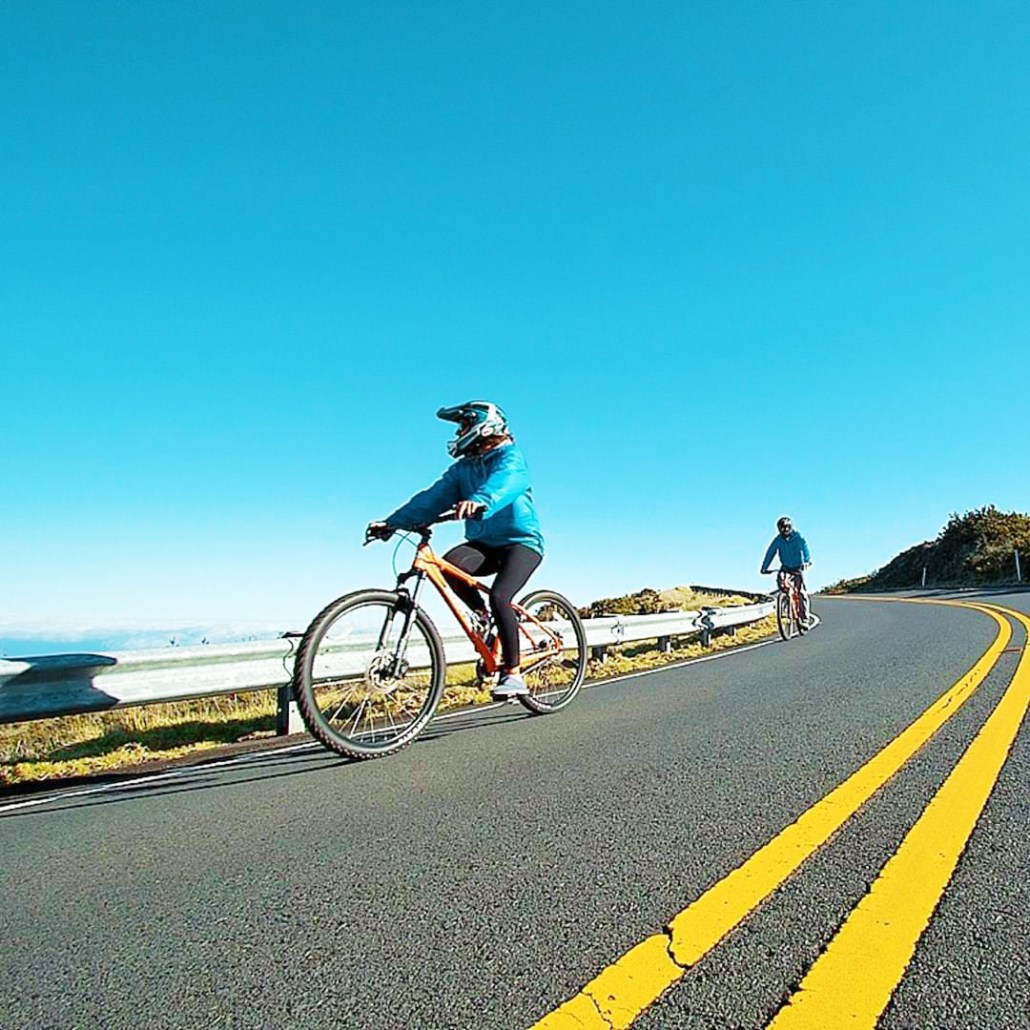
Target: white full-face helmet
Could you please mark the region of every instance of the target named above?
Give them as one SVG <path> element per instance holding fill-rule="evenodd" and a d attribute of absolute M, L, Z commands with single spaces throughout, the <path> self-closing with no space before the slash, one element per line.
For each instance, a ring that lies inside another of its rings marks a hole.
<path fill-rule="evenodd" d="M 507 421 L 503 411 L 495 404 L 485 401 L 471 401 L 451 407 L 441 408 L 437 411 L 437 417 L 443 420 L 457 423 L 456 435 L 447 445 L 448 452 L 452 457 L 459 458 L 476 451 L 481 443 L 490 437 L 507 435 L 508 431 Z"/>

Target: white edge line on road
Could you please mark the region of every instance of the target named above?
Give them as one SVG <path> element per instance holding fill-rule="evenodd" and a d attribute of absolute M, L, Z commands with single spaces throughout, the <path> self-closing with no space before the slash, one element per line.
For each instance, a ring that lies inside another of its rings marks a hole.
<path fill-rule="evenodd" d="M 116 791 L 140 785 L 175 779 L 214 769 L 221 769 L 274 756 L 319 747 L 316 741 L 305 741 L 300 743 L 211 762 L 99 785 L 12 803 L 0 806 L 0 815 L 13 811 L 71 800 L 78 798 Z M 728 657 L 781 642 L 777 637 L 753 644 L 727 649 L 718 653 L 676 663 L 671 663 L 584 684 L 584 690 L 613 684 L 655 673 L 669 671 Z M 432 721 L 443 721 L 502 707 L 511 703 L 502 701 L 476 707 L 473 711 L 467 710 L 438 716 Z M 815 627 L 822 621 L 815 615 Z"/>

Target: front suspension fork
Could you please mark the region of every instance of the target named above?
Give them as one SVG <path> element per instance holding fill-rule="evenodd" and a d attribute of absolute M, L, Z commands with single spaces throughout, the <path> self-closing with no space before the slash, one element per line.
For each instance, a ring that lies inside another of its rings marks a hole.
<path fill-rule="evenodd" d="M 404 619 L 391 662 L 390 674 L 395 678 L 399 678 L 403 675 L 406 662 L 406 656 L 411 626 L 417 611 L 418 599 L 426 575 L 422 572 L 413 572 L 398 578 L 398 592 L 400 596 L 400 605 Z M 379 650 L 382 648 L 393 620 L 392 616 L 384 626 L 382 637 L 379 643 Z M 403 584 L 410 574 L 415 577 L 414 589 L 408 591 Z"/>

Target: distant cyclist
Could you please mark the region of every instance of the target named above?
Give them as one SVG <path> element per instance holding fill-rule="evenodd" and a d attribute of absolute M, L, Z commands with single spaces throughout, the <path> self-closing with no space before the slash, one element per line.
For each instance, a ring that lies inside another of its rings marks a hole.
<path fill-rule="evenodd" d="M 510 603 L 543 559 L 543 539 L 534 505 L 525 458 L 510 433 L 504 412 L 496 405 L 485 401 L 472 401 L 438 410 L 437 417 L 457 424 L 456 436 L 446 445 L 450 455 L 457 459 L 434 484 L 422 491 L 382 521 L 369 523 L 367 535 L 387 539 L 395 529 L 409 530 L 429 523 L 453 507 L 459 519 L 465 519 L 466 542 L 447 551 L 443 558 L 472 576 L 496 575 L 490 591 L 490 603 L 502 649 L 503 669 L 492 695 L 500 700 L 530 693 L 520 673 L 520 651 L 516 616 Z M 448 576 L 451 587 L 479 621 L 480 630 L 486 627 L 489 618 L 481 592 Z"/>
<path fill-rule="evenodd" d="M 799 628 L 804 632 L 808 625 L 808 610 L 806 590 L 803 572 L 811 563 L 810 552 L 806 540 L 793 526 L 792 521 L 788 516 L 782 516 L 777 521 L 777 536 L 773 538 L 767 550 L 760 570 L 761 574 L 768 574 L 772 571 L 769 567 L 771 561 L 778 555 L 781 566 L 778 573 L 778 582 L 781 589 L 788 590 L 788 577 L 792 578 L 797 589 L 800 604 L 799 617 Z"/>

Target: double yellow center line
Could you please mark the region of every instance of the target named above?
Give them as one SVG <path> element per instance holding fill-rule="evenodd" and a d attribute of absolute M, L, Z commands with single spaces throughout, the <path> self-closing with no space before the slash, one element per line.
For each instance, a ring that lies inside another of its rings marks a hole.
<path fill-rule="evenodd" d="M 906 967 L 996 781 L 1030 700 L 1030 648 L 1026 649 L 1005 696 L 872 887 L 771 1024 L 770 1030 L 824 1030 L 832 1026 L 873 1027 Z M 957 712 L 985 679 L 1011 640 L 1012 630 L 1004 614 L 1019 620 L 1030 635 L 1030 617 L 1009 609 L 973 602 L 919 601 L 977 610 L 995 621 L 997 637 L 974 666 L 893 741 L 784 830 L 670 921 L 665 931 L 644 940 L 603 971 L 575 996 L 535 1024 L 534 1030 L 624 1030 L 787 879 L 846 822 Z M 853 976 L 858 962 L 863 976 Z"/>

